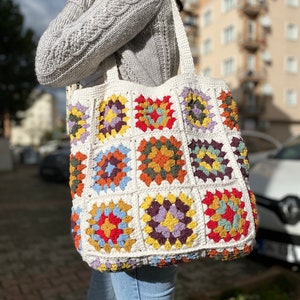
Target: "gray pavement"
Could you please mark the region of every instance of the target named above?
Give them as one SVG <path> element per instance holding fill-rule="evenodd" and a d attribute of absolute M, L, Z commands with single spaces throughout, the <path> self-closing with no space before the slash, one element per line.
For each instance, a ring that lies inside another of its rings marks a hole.
<path fill-rule="evenodd" d="M 71 200 L 67 184 L 43 182 L 38 176 L 37 166 L 17 166 L 15 170 L 11 172 L 0 173 L 0 300 L 84 300 L 88 286 L 90 270 L 82 261 L 79 255 L 74 248 L 69 232 Z M 176 300 L 186 300 L 191 299 L 204 300 L 226 289 L 247 284 L 274 272 L 274 269 L 262 264 L 254 259 L 246 258 L 228 263 L 205 261 L 183 265 L 180 268 L 176 293 Z"/>
<path fill-rule="evenodd" d="M 37 175 L 37 168 L 32 166 L 22 166 L 11 172 L 0 174 L 0 276 L 0 299 L 13 300 L 71 299 L 76 300 L 84 299 L 89 279 L 89 270 L 81 261 L 79 256 L 73 247 L 69 232 L 70 197 L 67 185 L 43 182 Z"/>

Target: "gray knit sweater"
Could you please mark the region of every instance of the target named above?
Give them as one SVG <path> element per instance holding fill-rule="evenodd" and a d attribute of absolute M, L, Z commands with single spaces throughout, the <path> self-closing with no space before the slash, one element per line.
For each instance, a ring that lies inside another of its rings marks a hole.
<path fill-rule="evenodd" d="M 106 57 L 115 54 L 119 68 L 120 78 L 146 85 L 153 86 L 159 85 L 177 73 L 179 59 L 171 12 L 171 2 L 167 0 L 68 0 L 66 5 L 60 13 L 51 23 L 40 39 L 37 50 L 36 59 L 36 72 L 38 80 L 41 84 L 56 87 L 66 86 L 79 82 L 86 86 L 90 86 L 98 83 L 101 77 L 100 64 Z"/>

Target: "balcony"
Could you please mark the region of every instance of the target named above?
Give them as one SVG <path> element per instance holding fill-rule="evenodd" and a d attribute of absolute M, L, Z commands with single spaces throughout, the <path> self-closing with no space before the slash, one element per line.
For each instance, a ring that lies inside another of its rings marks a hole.
<path fill-rule="evenodd" d="M 240 114 L 244 117 L 257 117 L 261 115 L 261 114 L 265 112 L 265 100 L 261 95 L 253 93 L 255 92 L 253 91 L 254 92 L 250 94 L 248 93 L 244 93 L 241 97 L 241 102 L 238 107 L 239 111 Z"/>
<path fill-rule="evenodd" d="M 241 10 L 247 15 L 252 18 L 254 18 L 258 16 L 261 12 L 266 11 L 268 7 L 267 2 L 266 0 L 251 0 L 253 1 L 245 0 L 239 0 L 239 5 L 238 3 L 240 10 Z"/>
<path fill-rule="evenodd" d="M 243 118 L 247 117 L 248 118 L 253 118 L 258 117 L 264 113 L 265 111 L 265 105 L 249 106 L 247 105 L 243 105 L 238 108 L 239 109 L 239 113 Z"/>
<path fill-rule="evenodd" d="M 259 49 L 259 48 L 262 43 L 262 41 L 260 39 L 256 38 L 245 37 L 240 39 L 240 44 L 246 49 L 251 52 L 254 52 Z"/>
<path fill-rule="evenodd" d="M 197 15 L 198 13 L 199 8 L 199 4 L 197 0 L 196 2 L 195 0 L 193 1 L 184 1 L 184 10 L 185 12 L 189 12 Z"/>
<path fill-rule="evenodd" d="M 248 70 L 243 70 L 238 72 L 238 77 L 241 83 L 249 82 L 258 83 L 265 79 L 266 75 L 264 71 Z"/>

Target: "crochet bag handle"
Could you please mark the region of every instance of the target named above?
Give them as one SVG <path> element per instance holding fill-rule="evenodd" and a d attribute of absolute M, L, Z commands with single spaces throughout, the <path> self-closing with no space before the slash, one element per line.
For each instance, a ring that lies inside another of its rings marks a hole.
<path fill-rule="evenodd" d="M 172 5 L 173 22 L 174 22 L 176 38 L 179 51 L 181 73 L 194 73 L 195 71 L 194 63 L 189 43 L 188 39 L 183 22 L 182 20 L 176 3 L 175 0 L 170 0 Z"/>
<path fill-rule="evenodd" d="M 172 5 L 172 12 L 176 38 L 179 51 L 180 63 L 181 73 L 194 73 L 195 71 L 193 59 L 186 32 L 175 0 L 170 0 Z M 118 71 L 115 59 L 113 55 L 105 60 L 105 65 L 107 81 L 109 82 L 119 80 Z"/>

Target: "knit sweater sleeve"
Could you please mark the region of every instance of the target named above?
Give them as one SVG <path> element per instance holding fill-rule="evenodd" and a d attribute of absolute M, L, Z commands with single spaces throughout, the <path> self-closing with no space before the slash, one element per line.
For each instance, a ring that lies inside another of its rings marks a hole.
<path fill-rule="evenodd" d="M 36 73 L 38 81 L 43 85 L 57 87 L 69 85 L 79 81 L 95 72 L 101 62 L 135 37 L 150 21 L 158 12 L 162 3 L 165 0 L 68 0 L 67 4 L 57 17 L 51 23 L 40 39 L 37 49 L 35 65 Z"/>

